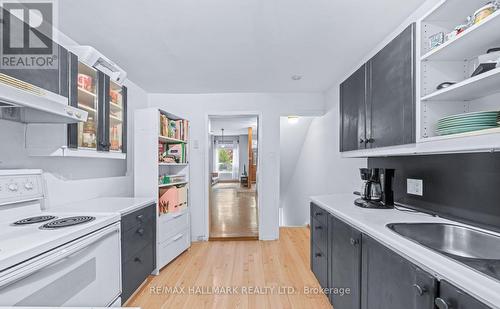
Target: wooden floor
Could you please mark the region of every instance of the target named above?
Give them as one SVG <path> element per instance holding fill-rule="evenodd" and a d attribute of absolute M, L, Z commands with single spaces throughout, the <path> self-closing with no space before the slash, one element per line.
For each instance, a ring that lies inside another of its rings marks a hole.
<path fill-rule="evenodd" d="M 127 305 L 141 307 L 145 309 L 168 308 L 259 308 L 332 308 L 326 296 L 320 293 L 304 293 L 304 287 L 319 288 L 319 284 L 310 270 L 309 253 L 309 230 L 305 228 L 280 228 L 280 241 L 214 241 L 193 243 L 192 247 L 163 269 L 158 276 L 151 278 Z M 203 286 L 205 295 L 201 295 Z M 226 287 L 225 293 L 221 288 Z"/>
<path fill-rule="evenodd" d="M 242 188 L 239 183 L 219 183 L 211 187 L 210 198 L 210 239 L 229 238 L 243 238 L 248 237 L 258 239 L 257 198 L 254 184 L 252 189 Z"/>

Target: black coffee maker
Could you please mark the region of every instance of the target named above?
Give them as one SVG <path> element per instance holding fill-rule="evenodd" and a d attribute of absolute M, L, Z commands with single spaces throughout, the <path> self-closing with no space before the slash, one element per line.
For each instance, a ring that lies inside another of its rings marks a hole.
<path fill-rule="evenodd" d="M 353 193 L 362 197 L 355 200 L 354 205 L 365 208 L 373 208 L 386 209 L 394 207 L 393 182 L 395 169 L 375 168 L 360 168 L 360 174 L 362 181 L 361 191 Z"/>

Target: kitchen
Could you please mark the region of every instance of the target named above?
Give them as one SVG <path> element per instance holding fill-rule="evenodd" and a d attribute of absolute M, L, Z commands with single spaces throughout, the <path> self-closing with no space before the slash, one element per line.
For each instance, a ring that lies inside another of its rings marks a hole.
<path fill-rule="evenodd" d="M 1 62 L 0 78 L 0 306 L 183 308 L 201 306 L 267 308 L 499 308 L 500 214 L 497 208 L 499 163 L 498 150 L 500 38 L 497 33 L 500 10 L 499 2 L 446 0 L 380 1 L 376 3 L 273 1 L 246 0 L 241 3 L 219 0 L 209 3 L 157 3 L 153 1 L 66 1 L 37 2 L 3 1 L 2 57 L 19 58 L 47 53 L 54 60 L 29 67 L 22 61 Z M 259 115 L 258 187 L 258 238 L 251 241 L 209 241 L 209 115 Z M 296 160 L 280 165 L 280 118 L 312 119 L 288 152 L 296 152 Z M 23 40 L 8 42 L 17 28 L 19 36 L 38 37 L 26 46 Z M 282 218 L 281 211 L 294 213 L 299 226 Z M 279 187 L 284 181 L 290 196 L 283 200 Z M 290 179 L 280 179 L 280 169 L 289 169 Z M 32 24 L 30 14 L 39 16 Z"/>

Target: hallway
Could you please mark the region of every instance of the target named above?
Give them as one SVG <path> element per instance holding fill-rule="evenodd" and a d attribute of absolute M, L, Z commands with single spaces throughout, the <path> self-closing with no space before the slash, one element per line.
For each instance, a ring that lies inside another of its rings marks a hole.
<path fill-rule="evenodd" d="M 233 182 L 230 183 L 218 183 L 211 187 L 210 192 L 210 239 L 229 238 L 249 238 L 258 239 L 258 234 L 257 195 L 254 183 L 251 188 L 242 188 L 239 183 Z"/>

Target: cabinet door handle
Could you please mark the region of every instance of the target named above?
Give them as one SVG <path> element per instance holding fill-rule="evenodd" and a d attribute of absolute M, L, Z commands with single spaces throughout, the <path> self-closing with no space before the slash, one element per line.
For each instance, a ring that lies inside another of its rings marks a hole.
<path fill-rule="evenodd" d="M 421 287 L 421 286 L 417 284 L 413 284 L 412 287 L 415 288 L 416 292 L 419 296 L 421 296 L 428 291 L 426 289 L 425 287 Z"/>
<path fill-rule="evenodd" d="M 142 260 L 138 257 L 137 257 L 133 259 L 135 260 L 133 261 L 137 262 L 142 263 Z"/>
<path fill-rule="evenodd" d="M 144 229 L 143 228 L 139 228 L 136 232 L 140 235 L 143 236 L 144 234 Z"/>
<path fill-rule="evenodd" d="M 442 309 L 449 309 L 452 307 L 443 299 L 438 297 L 438 298 L 435 299 L 435 302 L 434 302 L 437 307 L 437 308 Z"/>
<path fill-rule="evenodd" d="M 315 257 L 320 257 L 323 255 L 320 253 L 315 253 Z"/>
<path fill-rule="evenodd" d="M 366 142 L 365 139 L 361 138 L 360 137 L 359 143 L 362 144 Z"/>
<path fill-rule="evenodd" d="M 366 140 L 366 143 L 374 143 L 375 142 L 374 138 L 370 138 Z"/>
<path fill-rule="evenodd" d="M 143 219 L 144 215 L 140 214 L 142 215 L 138 215 L 136 218 L 137 220 L 143 222 Z"/>
<path fill-rule="evenodd" d="M 322 226 L 316 226 L 315 229 L 318 230 L 322 230 Z"/>
<path fill-rule="evenodd" d="M 315 216 L 320 216 L 324 213 L 320 212 L 317 212 L 316 211 Z"/>
<path fill-rule="evenodd" d="M 351 245 L 352 245 L 354 246 L 359 244 L 359 240 L 357 239 L 351 238 L 350 241 Z"/>

